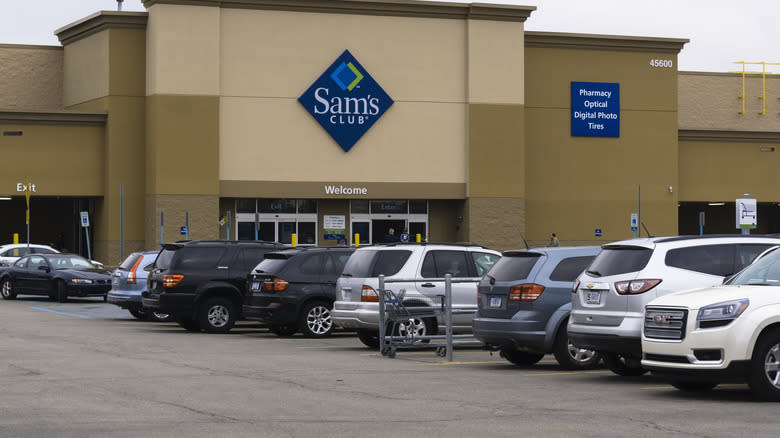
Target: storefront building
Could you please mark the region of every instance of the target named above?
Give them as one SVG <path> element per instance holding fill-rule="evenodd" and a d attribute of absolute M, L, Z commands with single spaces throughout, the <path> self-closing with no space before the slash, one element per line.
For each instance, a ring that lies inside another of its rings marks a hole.
<path fill-rule="evenodd" d="M 780 190 L 770 169 L 780 163 L 774 150 L 780 141 L 777 101 L 780 85 L 772 78 L 766 79 L 766 114 L 755 115 L 754 100 L 738 99 L 741 76 L 677 72 L 677 56 L 688 40 L 529 32 L 523 29 L 534 7 L 422 2 L 310 0 L 304 2 L 147 0 L 147 12 L 101 12 L 55 31 L 63 47 L 0 45 L 0 69 L 15 73 L 0 91 L 0 127 L 4 162 L 15 163 L 0 175 L 1 202 L 0 241 L 8 242 L 15 231 L 25 237 L 25 195 L 17 188 L 36 186 L 31 198 L 31 239 L 84 252 L 80 211 L 89 211 L 94 257 L 114 264 L 129 252 L 180 239 L 260 239 L 314 245 L 362 244 L 381 242 L 390 228 L 430 241 L 472 241 L 498 250 L 545 244 L 554 231 L 565 244 L 599 244 L 630 237 L 629 216 L 641 209 L 641 221 L 653 235 L 690 233 L 689 216 L 705 208 L 709 232 L 735 232 L 733 221 L 707 204 L 714 201 L 733 201 L 745 192 L 760 200 L 758 232 L 777 232 L 777 212 Z M 748 102 L 745 114 L 736 114 L 734 100 Z M 751 90 L 762 79 L 749 75 L 745 80 Z"/>

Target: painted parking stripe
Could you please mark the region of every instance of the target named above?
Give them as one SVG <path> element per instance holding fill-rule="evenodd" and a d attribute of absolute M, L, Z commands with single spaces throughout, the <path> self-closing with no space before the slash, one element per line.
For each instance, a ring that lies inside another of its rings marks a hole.
<path fill-rule="evenodd" d="M 63 312 L 55 310 L 48 308 L 41 307 L 31 306 L 32 309 L 44 311 L 61 315 L 81 318 L 84 319 L 90 319 L 90 317 L 88 316 L 78 314 Z"/>

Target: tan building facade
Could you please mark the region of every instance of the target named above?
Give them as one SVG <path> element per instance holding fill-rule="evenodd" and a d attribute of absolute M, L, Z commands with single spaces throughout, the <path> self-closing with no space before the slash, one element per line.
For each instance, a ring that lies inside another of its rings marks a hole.
<path fill-rule="evenodd" d="M 101 12 L 55 31 L 64 47 L 0 46 L 0 58 L 23 72 L 34 62 L 50 66 L 41 80 L 54 89 L 43 94 L 21 77 L 0 92 L 0 140 L 18 166 L 0 175 L 0 196 L 8 194 L 8 218 L 0 222 L 0 242 L 24 232 L 24 194 L 16 191 L 18 181 L 36 181 L 31 205 L 32 240 L 61 243 L 82 253 L 86 237 L 77 221 L 82 210 L 90 213 L 93 257 L 113 265 L 129 252 L 180 239 L 259 239 L 322 245 L 380 243 L 390 227 L 430 241 L 470 241 L 501 250 L 545 243 L 554 231 L 564 244 L 598 244 L 631 237 L 629 215 L 641 209 L 641 220 L 653 234 L 677 234 L 685 217 L 703 201 L 734 199 L 733 191 L 748 191 L 763 201 L 780 202 L 780 194 L 768 175 L 775 154 L 764 151 L 758 173 L 743 152 L 752 146 L 770 148 L 780 142 L 776 105 L 762 115 L 733 116 L 709 91 L 718 87 L 731 94 L 736 75 L 678 73 L 677 56 L 688 40 L 529 32 L 523 29 L 534 7 L 423 2 L 311 0 L 303 3 L 147 0 L 147 12 Z M 619 87 L 618 136 L 573 135 L 574 83 Z M 351 57 L 344 65 L 357 97 L 336 98 L 337 89 L 316 85 L 322 76 L 335 87 L 334 62 L 347 51 Z M 377 118 L 372 104 L 373 81 L 393 100 Z M 338 136 L 364 122 L 371 122 L 354 144 L 345 149 Z M 714 175 L 736 164 L 741 166 L 732 182 Z M 307 106 L 303 97 L 311 86 L 317 90 L 315 107 Z M 773 81 L 765 96 L 779 97 Z M 324 125 L 316 118 L 328 109 Z M 364 104 L 361 115 L 348 113 Z M 35 213 L 37 207 L 47 214 L 45 220 Z"/>

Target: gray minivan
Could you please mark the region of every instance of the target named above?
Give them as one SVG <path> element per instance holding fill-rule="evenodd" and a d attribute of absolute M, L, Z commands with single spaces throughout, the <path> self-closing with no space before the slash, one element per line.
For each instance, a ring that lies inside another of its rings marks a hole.
<path fill-rule="evenodd" d="M 597 246 L 558 247 L 505 251 L 500 259 L 481 280 L 478 287 L 478 310 L 473 319 L 473 334 L 490 349 L 499 350 L 505 359 L 519 365 L 533 365 L 548 353 L 553 353 L 560 364 L 566 369 L 580 369 L 593 367 L 600 362 L 600 355 L 593 351 L 574 347 L 568 340 L 567 323 L 571 309 L 571 294 L 573 282 L 588 266 L 601 249 Z"/>

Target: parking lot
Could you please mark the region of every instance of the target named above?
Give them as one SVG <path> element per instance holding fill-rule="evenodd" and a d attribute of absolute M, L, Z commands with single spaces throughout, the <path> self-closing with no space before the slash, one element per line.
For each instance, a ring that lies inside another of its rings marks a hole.
<path fill-rule="evenodd" d="M 550 355 L 534 367 L 520 368 L 482 349 L 457 349 L 451 363 L 429 351 L 400 351 L 394 360 L 367 349 L 350 333 L 338 333 L 328 339 L 280 338 L 260 326 L 242 322 L 228 335 L 187 332 L 175 324 L 136 321 L 125 311 L 96 299 L 72 299 L 64 303 L 22 296 L 17 301 L 0 301 L 0 319 L 2 326 L 0 369 L 0 436 L 114 437 L 161 436 L 433 436 L 735 436 L 772 434 L 779 430 L 775 404 L 754 402 L 745 385 L 723 385 L 706 395 L 688 395 L 650 377 L 621 378 L 604 369 L 574 372 L 562 371 Z"/>

